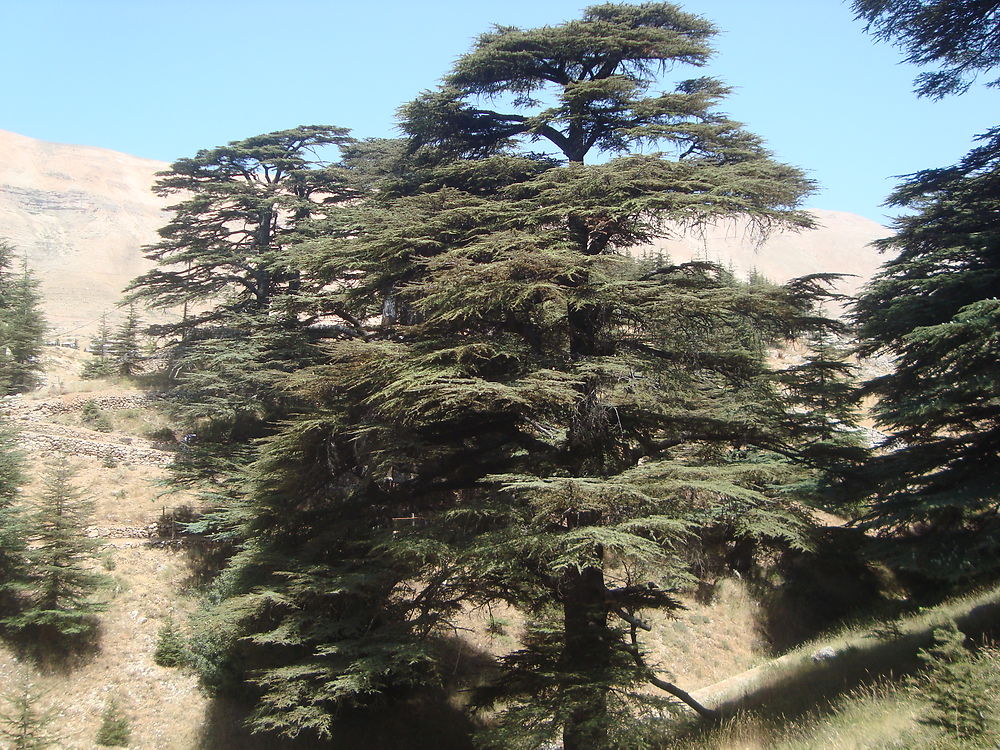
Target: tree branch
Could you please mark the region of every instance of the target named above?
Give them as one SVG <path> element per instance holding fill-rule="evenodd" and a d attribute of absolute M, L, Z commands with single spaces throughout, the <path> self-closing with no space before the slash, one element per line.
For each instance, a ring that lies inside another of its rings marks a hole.
<path fill-rule="evenodd" d="M 700 703 L 687 692 L 672 683 L 657 677 L 644 661 L 638 643 L 636 627 L 633 625 L 630 630 L 631 647 L 626 647 L 626 651 L 631 655 L 636 664 L 645 674 L 647 679 L 651 684 L 668 693 L 687 705 L 702 717 L 708 719 L 715 719 L 718 715 L 717 711 L 708 708 Z"/>

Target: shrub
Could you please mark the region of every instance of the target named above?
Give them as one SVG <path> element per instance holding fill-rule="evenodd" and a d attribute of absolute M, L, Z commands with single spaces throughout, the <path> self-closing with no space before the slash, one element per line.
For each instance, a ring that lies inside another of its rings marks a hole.
<path fill-rule="evenodd" d="M 0 715 L 0 736 L 9 742 L 5 747 L 11 750 L 44 750 L 55 745 L 59 739 L 48 729 L 54 718 L 53 709 L 42 711 L 38 707 L 41 696 L 29 678 L 25 674 L 12 689 L 4 694 L 6 709 Z"/>
<path fill-rule="evenodd" d="M 189 662 L 189 651 L 183 635 L 172 619 L 168 618 L 164 625 L 159 629 L 156 647 L 152 658 L 156 664 L 163 667 L 178 667 L 183 666 Z"/>
<path fill-rule="evenodd" d="M 112 700 L 108 704 L 102 716 L 102 723 L 98 730 L 95 740 L 98 745 L 110 747 L 127 747 L 130 742 L 131 734 L 130 721 L 118 705 L 116 701 Z"/>
<path fill-rule="evenodd" d="M 934 644 L 928 649 L 919 651 L 919 658 L 926 664 L 926 671 L 915 680 L 916 692 L 930 703 L 929 707 L 920 719 L 922 723 L 940 727 L 953 736 L 962 737 L 973 737 L 982 733 L 986 727 L 984 710 L 989 692 L 981 672 L 976 667 L 972 655 L 964 645 L 964 635 L 952 622 L 933 631 Z"/>
<path fill-rule="evenodd" d="M 83 403 L 80 412 L 81 423 L 86 426 L 92 429 L 103 432 L 110 432 L 112 429 L 112 425 L 104 413 L 93 400 L 89 400 Z"/>

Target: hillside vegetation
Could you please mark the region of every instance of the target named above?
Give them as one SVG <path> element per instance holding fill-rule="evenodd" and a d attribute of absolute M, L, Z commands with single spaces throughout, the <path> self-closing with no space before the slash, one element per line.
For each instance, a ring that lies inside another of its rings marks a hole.
<path fill-rule="evenodd" d="M 906 176 L 889 201 L 906 211 L 877 246 L 893 255 L 852 301 L 838 292 L 838 275 L 814 272 L 780 282 L 705 259 L 670 258 L 664 242 L 730 223 L 757 239 L 813 228 L 816 216 L 800 208 L 815 184 L 724 111 L 729 87 L 699 70 L 712 58 L 713 24 L 668 2 L 591 5 L 577 19 L 535 29 L 499 26 L 479 36 L 438 85 L 399 108 L 400 139 L 362 139 L 335 125 L 306 125 L 244 138 L 179 159 L 158 174 L 152 190 L 171 205 L 114 325 L 102 315 L 86 353 L 43 343 L 37 286 L 27 265 L 11 273 L 12 246 L 0 245 L 0 377 L 9 432 L 0 432 L 0 633 L 9 688 L 0 733 L 13 747 L 390 748 L 452 750 L 653 750 L 657 748 L 838 747 L 986 748 L 997 744 L 1000 517 L 997 502 L 1000 447 L 1000 266 L 995 221 L 1000 191 L 1000 131 L 988 131 L 957 165 Z M 971 77 L 995 67 L 1000 14 L 993 3 L 856 1 L 853 8 L 872 30 L 940 69 L 920 76 L 917 92 L 934 97 L 965 91 Z"/>

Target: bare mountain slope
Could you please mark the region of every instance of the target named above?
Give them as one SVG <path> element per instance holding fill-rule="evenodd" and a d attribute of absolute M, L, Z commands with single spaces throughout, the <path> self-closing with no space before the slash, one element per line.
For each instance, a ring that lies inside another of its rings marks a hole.
<path fill-rule="evenodd" d="M 684 233 L 675 238 L 655 242 L 650 251 L 662 250 L 675 262 L 694 260 L 707 260 L 732 267 L 737 276 L 743 278 L 755 270 L 772 281 L 779 282 L 813 273 L 830 272 L 854 275 L 841 281 L 837 291 L 853 295 L 871 276 L 884 260 L 868 243 L 891 234 L 889 229 L 869 219 L 850 213 L 817 209 L 811 209 L 817 224 L 815 229 L 801 232 L 785 231 L 775 232 L 758 248 L 745 224 L 738 222 L 723 222 L 700 233 Z"/>
<path fill-rule="evenodd" d="M 114 305 L 127 281 L 149 267 L 138 248 L 157 239 L 155 230 L 166 221 L 161 209 L 169 202 L 153 195 L 150 189 L 155 173 L 168 165 L 98 148 L 48 143 L 0 130 L 0 237 L 9 240 L 28 260 L 42 282 L 47 319 L 56 335 L 79 328 L 86 333 L 100 313 Z"/>
<path fill-rule="evenodd" d="M 162 208 L 170 202 L 153 195 L 150 189 L 156 173 L 168 165 L 98 148 L 48 143 L 0 130 L 0 238 L 6 238 L 24 253 L 42 281 L 46 314 L 56 336 L 76 333 L 83 336 L 92 332 L 97 318 L 116 303 L 126 282 L 149 267 L 139 249 L 158 238 L 155 230 L 167 220 Z M 775 282 L 821 270 L 857 274 L 841 288 L 852 293 L 877 267 L 881 259 L 868 243 L 889 233 L 886 228 L 861 216 L 817 209 L 818 229 L 801 233 L 779 232 L 758 248 L 741 223 L 727 222 L 711 228 L 698 237 L 690 234 L 657 243 L 676 262 L 702 258 L 731 265 L 741 277 L 754 268 Z"/>

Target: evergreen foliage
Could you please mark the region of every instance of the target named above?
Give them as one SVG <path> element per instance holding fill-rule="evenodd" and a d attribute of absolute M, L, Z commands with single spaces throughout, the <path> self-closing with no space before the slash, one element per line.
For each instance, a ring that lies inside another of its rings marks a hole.
<path fill-rule="evenodd" d="M 54 718 L 54 710 L 43 711 L 39 709 L 39 703 L 42 696 L 25 674 L 12 689 L 5 693 L 4 698 L 7 707 L 0 714 L 0 736 L 9 742 L 5 746 L 11 750 L 43 750 L 57 744 L 59 738 L 48 729 Z"/>
<path fill-rule="evenodd" d="M 92 429 L 103 432 L 108 432 L 112 430 L 112 426 L 105 413 L 100 409 L 95 401 L 87 399 L 81 407 L 80 412 L 80 418 L 82 423 L 86 426 Z"/>
<path fill-rule="evenodd" d="M 682 549 L 698 532 L 775 547 L 802 546 L 808 518 L 780 490 L 801 480 L 801 464 L 819 464 L 834 447 L 816 448 L 834 430 L 828 420 L 792 419 L 765 361 L 768 344 L 833 326 L 815 311 L 825 279 L 808 277 L 783 286 L 741 284 L 711 263 L 638 264 L 627 251 L 681 226 L 741 215 L 758 228 L 810 225 L 795 206 L 810 184 L 799 171 L 773 161 L 760 141 L 714 109 L 727 90 L 713 78 L 681 80 L 670 93 L 651 94 L 659 72 L 708 60 L 711 25 L 666 3 L 594 6 L 578 21 L 531 31 L 504 27 L 484 35 L 439 88 L 401 109 L 408 140 L 403 170 L 369 163 L 363 175 L 378 175 L 379 191 L 332 214 L 291 255 L 310 276 L 325 280 L 326 309 L 348 310 L 322 350 L 322 361 L 293 373 L 290 381 L 301 412 L 262 446 L 239 533 L 246 541 L 217 584 L 218 607 L 205 615 L 210 644 L 195 642 L 197 663 L 212 682 L 251 680 L 260 692 L 257 729 L 328 735 L 338 706 L 367 703 L 439 682 L 434 639 L 465 604 L 502 600 L 529 612 L 534 620 L 525 648 L 504 660 L 502 678 L 480 694 L 481 703 L 499 706 L 498 747 L 535 746 L 561 732 L 566 750 L 631 747 L 649 724 L 632 718 L 664 705 L 638 688 L 648 681 L 701 710 L 684 691 L 654 675 L 643 659 L 641 609 L 676 609 L 673 590 L 691 580 Z M 518 113 L 504 114 L 479 107 L 486 99 L 511 100 Z M 586 156 L 603 150 L 611 160 L 587 165 Z M 526 150 L 547 140 L 555 156 Z"/>
<path fill-rule="evenodd" d="M 871 463 L 863 489 L 873 506 L 865 522 L 887 539 L 886 552 L 897 566 L 934 579 L 952 581 L 997 574 L 1000 530 L 996 515 L 997 487 L 1000 483 L 1000 372 L 998 368 L 1000 307 L 995 297 L 1000 286 L 1000 241 L 995 218 L 1000 202 L 1000 127 L 979 136 L 976 147 L 955 166 L 921 171 L 907 177 L 890 197 L 889 204 L 907 211 L 894 221 L 895 235 L 877 243 L 880 249 L 894 254 L 863 292 L 856 306 L 864 355 L 891 355 L 894 371 L 867 384 L 867 391 L 877 396 L 876 420 L 891 435 L 886 454 Z M 884 32 L 952 65 L 938 92 L 961 91 L 960 78 L 969 72 L 986 71 L 996 65 L 997 10 L 994 3 L 906 3 Z M 963 35 L 971 47 L 953 45 L 956 32 Z M 956 57 L 944 54 L 951 47 Z"/>
<path fill-rule="evenodd" d="M 138 373 L 142 356 L 140 339 L 141 333 L 141 323 L 135 303 L 131 301 L 127 307 L 127 312 L 110 341 L 110 357 L 116 374 L 124 376 L 132 376 Z"/>
<path fill-rule="evenodd" d="M 918 95 L 936 98 L 966 91 L 978 73 L 986 72 L 1000 64 L 1000 6 L 993 0 L 854 0 L 852 6 L 858 18 L 868 22 L 866 29 L 881 39 L 893 42 L 906 51 L 906 61 L 920 66 L 939 65 L 940 70 L 920 74 L 916 80 Z M 1000 78 L 987 82 L 987 86 L 1000 86 Z"/>
<path fill-rule="evenodd" d="M 157 665 L 165 667 L 182 667 L 190 661 L 186 641 L 182 633 L 171 617 L 158 631 L 156 647 L 153 656 L 153 660 Z"/>
<path fill-rule="evenodd" d="M 96 542 L 84 536 L 84 529 L 89 518 L 91 503 L 73 483 L 74 468 L 62 462 L 49 468 L 30 523 L 28 556 L 30 568 L 27 600 L 21 611 L 4 621 L 12 629 L 30 631 L 46 646 L 62 644 L 73 645 L 92 633 L 96 627 L 96 616 L 104 607 L 93 599 L 97 589 L 104 580 L 104 576 L 92 570 L 92 555 Z"/>
<path fill-rule="evenodd" d="M 5 393 L 11 394 L 28 391 L 37 384 L 42 365 L 40 356 L 45 332 L 47 327 L 40 309 L 41 299 L 38 282 L 27 265 L 26 260 L 22 260 L 20 272 L 12 275 L 9 268 L 13 260 L 13 248 L 0 241 L 0 382 Z"/>
<path fill-rule="evenodd" d="M 271 424 L 287 414 L 291 402 L 280 386 L 291 370 L 315 360 L 315 340 L 342 326 L 357 324 L 330 295 L 320 301 L 315 295 L 327 281 L 307 275 L 293 263 L 289 245 L 309 238 L 312 225 L 335 207 L 358 196 L 342 165 L 326 159 L 351 143 L 344 129 L 327 126 L 304 126 L 236 141 L 178 161 L 160 175 L 155 189 L 161 196 L 181 196 L 169 223 L 160 230 L 161 241 L 145 250 L 157 267 L 130 284 L 130 300 L 161 308 L 183 306 L 184 316 L 177 322 L 152 327 L 152 332 L 164 338 L 175 383 L 165 399 L 178 424 L 198 436 L 174 474 L 178 484 L 207 488 L 206 504 L 227 509 L 238 503 L 246 482 L 239 472 L 256 452 L 251 442 L 272 430 Z M 205 523 L 220 533 L 233 524 L 210 515 Z"/>
<path fill-rule="evenodd" d="M 895 193 L 894 203 L 917 210 L 896 220 L 897 233 L 881 245 L 897 253 L 864 291 L 856 307 L 866 354 L 886 353 L 895 356 L 894 371 L 869 383 L 868 390 L 879 397 L 875 417 L 891 433 L 893 450 L 871 465 L 875 505 L 868 523 L 874 527 L 920 540 L 899 550 L 899 564 L 951 580 L 996 571 L 1000 534 L 995 512 L 996 488 L 1000 478 L 1000 404 L 995 396 L 1000 388 L 1000 374 L 995 366 L 1000 349 L 1000 307 L 993 295 L 1000 286 L 1000 259 L 994 215 L 1000 202 L 1000 131 L 955 168 L 918 173 Z"/>
<path fill-rule="evenodd" d="M 24 480 L 23 471 L 23 458 L 16 446 L 15 437 L 9 427 L 3 425 L 0 429 L 0 616 L 7 616 L 18 610 L 28 581 L 27 537 L 28 528 L 20 498 L 20 487 Z"/>
<path fill-rule="evenodd" d="M 82 378 L 91 379 L 113 376 L 117 372 L 114 364 L 112 346 L 112 333 L 108 322 L 107 313 L 102 313 L 96 335 L 91 341 L 89 349 L 94 356 L 85 362 L 81 374 Z"/>
<path fill-rule="evenodd" d="M 952 622 L 945 626 L 934 630 L 934 646 L 920 652 L 919 656 L 926 669 L 914 682 L 917 693 L 928 701 L 929 707 L 920 717 L 921 722 L 943 728 L 948 734 L 959 737 L 974 737 L 983 733 L 986 728 L 985 704 L 989 702 L 989 695 L 997 686 L 984 684 L 973 661 L 973 655 L 964 645 L 965 635 Z"/>
<path fill-rule="evenodd" d="M 97 745 L 108 747 L 126 747 L 130 746 L 131 732 L 130 720 L 116 701 L 112 700 L 107 705 L 102 715 L 102 722 L 98 729 L 95 739 Z"/>

